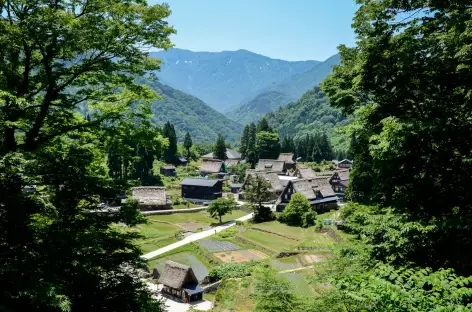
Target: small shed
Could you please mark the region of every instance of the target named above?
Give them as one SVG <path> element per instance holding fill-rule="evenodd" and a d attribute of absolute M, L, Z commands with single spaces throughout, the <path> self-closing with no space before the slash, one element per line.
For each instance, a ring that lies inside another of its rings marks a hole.
<path fill-rule="evenodd" d="M 192 269 L 188 266 L 170 260 L 165 262 L 165 267 L 158 282 L 163 283 L 162 293 L 170 296 L 180 301 L 187 303 L 195 301 L 202 300 L 203 289 L 199 285 L 198 281 Z"/>
<path fill-rule="evenodd" d="M 188 161 L 185 157 L 180 156 L 179 158 L 178 156 L 178 164 L 183 165 L 187 165 Z"/>
<path fill-rule="evenodd" d="M 241 189 L 243 184 L 241 183 L 234 183 L 230 184 L 230 189 L 231 193 L 235 193 L 235 194 L 239 193 Z"/>
<path fill-rule="evenodd" d="M 172 202 L 167 198 L 166 193 L 166 189 L 163 187 L 146 186 L 142 187 L 136 187 L 132 188 L 132 195 L 138 202 L 139 206 L 141 210 L 159 210 L 172 209 Z"/>
<path fill-rule="evenodd" d="M 176 176 L 176 167 L 172 165 L 165 165 L 161 167 L 160 168 L 160 174 L 166 176 Z"/>

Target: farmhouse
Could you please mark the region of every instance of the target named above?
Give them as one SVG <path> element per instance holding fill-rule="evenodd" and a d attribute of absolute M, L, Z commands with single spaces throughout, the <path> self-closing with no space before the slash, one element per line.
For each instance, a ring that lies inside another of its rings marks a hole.
<path fill-rule="evenodd" d="M 229 185 L 231 193 L 232 193 L 236 194 L 240 192 L 241 189 L 243 184 L 241 183 L 233 183 Z"/>
<path fill-rule="evenodd" d="M 333 208 L 337 208 L 337 202 L 338 198 L 331 188 L 328 181 L 323 182 L 320 180 L 326 180 L 323 178 L 319 179 L 309 180 L 306 179 L 294 180 L 289 181 L 289 182 L 279 197 L 276 202 L 276 211 L 283 211 L 290 201 L 293 194 L 296 193 L 301 193 L 310 201 L 311 207 L 319 212 L 328 211 Z"/>
<path fill-rule="evenodd" d="M 278 158 L 279 161 L 284 161 L 286 166 L 287 170 L 295 170 L 296 168 L 296 162 L 292 159 L 294 158 L 294 154 L 292 153 L 281 153 Z"/>
<path fill-rule="evenodd" d="M 241 154 L 238 152 L 234 150 L 230 149 L 226 149 L 226 153 L 227 159 L 232 160 L 236 160 L 240 161 L 241 159 Z M 205 155 L 201 156 L 202 159 L 215 159 L 214 154 L 213 152 Z"/>
<path fill-rule="evenodd" d="M 334 172 L 332 176 L 329 180 L 330 185 L 331 184 L 332 188 L 336 194 L 340 197 L 340 199 L 344 200 L 345 194 L 346 191 L 348 186 L 349 180 L 349 176 L 350 172 L 349 169 L 342 169 L 344 170 L 339 170 Z"/>
<path fill-rule="evenodd" d="M 161 167 L 160 168 L 160 174 L 166 176 L 176 176 L 176 170 L 175 166 L 169 165 L 165 165 Z"/>
<path fill-rule="evenodd" d="M 206 203 L 217 198 L 222 197 L 222 192 L 223 182 L 219 180 L 213 179 L 190 178 L 186 178 L 180 183 L 181 185 L 182 197 L 186 200 L 193 202 Z"/>
<path fill-rule="evenodd" d="M 233 159 L 228 159 L 224 161 L 225 164 L 227 168 L 229 168 L 239 163 L 240 161 L 241 160 Z"/>
<path fill-rule="evenodd" d="M 170 260 L 165 262 L 165 267 L 160 277 L 159 282 L 164 285 L 161 291 L 164 295 L 169 295 L 175 299 L 187 303 L 195 301 L 202 300 L 203 289 L 199 286 L 198 281 L 191 267 L 189 267 Z"/>
<path fill-rule="evenodd" d="M 346 159 L 340 161 L 334 160 L 333 161 L 337 168 L 342 169 L 350 169 L 352 167 L 353 163 L 353 161 Z"/>
<path fill-rule="evenodd" d="M 265 171 L 274 172 L 280 175 L 286 175 L 287 171 L 287 169 L 285 165 L 285 162 L 280 160 L 266 159 L 260 159 L 255 169 L 258 172 L 263 172 Z"/>
<path fill-rule="evenodd" d="M 221 174 L 225 175 L 227 172 L 227 168 L 224 162 L 220 160 L 212 159 L 204 159 L 200 167 L 200 175 L 202 176 L 206 176 L 210 174 Z"/>
<path fill-rule="evenodd" d="M 172 209 L 172 202 L 168 199 L 166 195 L 166 191 L 164 187 L 144 186 L 146 187 L 136 187 L 132 188 L 132 195 L 138 202 L 140 210 L 157 210 Z"/>

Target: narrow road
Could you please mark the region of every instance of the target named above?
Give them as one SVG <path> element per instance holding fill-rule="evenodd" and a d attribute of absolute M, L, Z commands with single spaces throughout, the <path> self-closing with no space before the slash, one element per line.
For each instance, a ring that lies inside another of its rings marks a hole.
<path fill-rule="evenodd" d="M 169 245 L 148 253 L 141 256 L 142 259 L 148 260 L 158 256 L 169 251 L 193 242 L 207 237 L 222 231 L 235 225 L 237 221 L 247 221 L 253 218 L 253 213 L 244 216 L 233 221 L 228 222 L 222 225 L 214 227 L 212 229 L 204 231 L 190 235 L 179 241 L 175 243 Z"/>

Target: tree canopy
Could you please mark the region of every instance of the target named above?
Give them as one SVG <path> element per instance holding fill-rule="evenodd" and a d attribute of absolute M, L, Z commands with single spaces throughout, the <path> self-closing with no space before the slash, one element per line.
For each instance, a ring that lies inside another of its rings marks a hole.
<path fill-rule="evenodd" d="M 220 225 L 222 222 L 222 216 L 223 216 L 228 213 L 235 209 L 236 205 L 236 202 L 235 202 L 233 197 L 223 197 L 215 199 L 211 202 L 207 210 L 211 217 L 216 218 L 218 218 Z"/>
<path fill-rule="evenodd" d="M 214 158 L 219 159 L 224 161 L 225 160 L 228 158 L 227 153 L 227 148 L 223 136 L 219 135 L 218 135 L 214 148 L 213 152 Z"/>

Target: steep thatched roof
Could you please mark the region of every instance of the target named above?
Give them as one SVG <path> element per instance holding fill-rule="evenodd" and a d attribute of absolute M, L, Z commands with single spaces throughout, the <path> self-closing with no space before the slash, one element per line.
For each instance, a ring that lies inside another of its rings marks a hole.
<path fill-rule="evenodd" d="M 224 166 L 224 164 L 221 160 L 211 159 L 204 159 L 200 167 L 200 172 L 213 173 L 218 173 L 223 171 L 222 168 L 223 170 L 222 166 Z"/>
<path fill-rule="evenodd" d="M 281 153 L 278 158 L 279 161 L 283 161 L 288 164 L 292 164 L 295 163 L 293 159 L 294 155 L 293 153 Z"/>
<path fill-rule="evenodd" d="M 181 289 L 186 284 L 198 284 L 198 281 L 192 269 L 185 265 L 169 260 L 165 262 L 165 267 L 160 277 L 159 282 L 167 286 L 177 289 Z"/>
<path fill-rule="evenodd" d="M 167 201 L 166 198 L 166 191 L 164 187 L 144 186 L 146 187 L 136 187 L 132 188 L 132 195 L 139 203 L 145 205 L 165 205 Z"/>
<path fill-rule="evenodd" d="M 237 159 L 228 159 L 224 161 L 226 162 L 225 163 L 228 168 L 233 166 L 234 165 L 238 164 L 241 161 Z"/>
<path fill-rule="evenodd" d="M 286 172 L 285 162 L 284 161 L 269 159 L 260 159 L 256 167 L 256 171 L 260 172 L 263 171 L 271 171 L 280 173 L 282 172 Z"/>
<path fill-rule="evenodd" d="M 226 148 L 226 155 L 228 159 L 239 160 L 241 159 L 241 154 L 238 152 L 234 150 Z M 212 152 L 201 156 L 201 158 L 206 159 L 214 159 L 214 153 Z"/>
<path fill-rule="evenodd" d="M 254 176 L 254 175 L 259 176 L 263 178 L 271 184 L 271 192 L 281 192 L 284 188 L 276 172 L 248 172 L 246 176 L 246 182 L 249 175 Z"/>
<path fill-rule="evenodd" d="M 301 180 L 294 180 L 290 182 L 293 186 L 294 192 L 296 193 L 300 193 L 305 196 L 308 200 L 316 199 L 316 195 L 312 187 L 312 185 L 309 181 L 304 179 L 299 179 Z"/>
<path fill-rule="evenodd" d="M 343 169 L 345 170 L 338 170 L 337 172 L 340 178 L 340 180 L 349 180 L 350 171 L 347 169 Z"/>
<path fill-rule="evenodd" d="M 316 178 L 316 175 L 312 168 L 297 168 L 297 170 L 295 174 L 299 177 L 303 179 L 312 179 Z"/>

